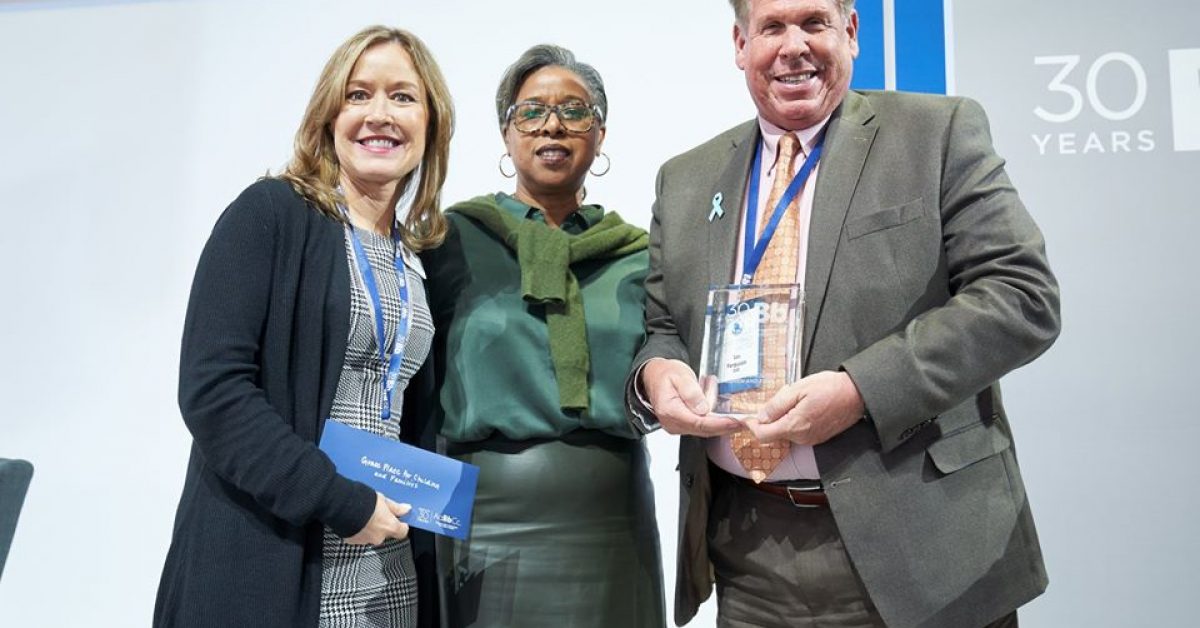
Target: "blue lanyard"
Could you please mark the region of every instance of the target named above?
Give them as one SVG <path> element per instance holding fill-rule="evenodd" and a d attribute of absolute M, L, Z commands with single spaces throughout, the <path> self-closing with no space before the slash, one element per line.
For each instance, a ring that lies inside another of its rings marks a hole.
<path fill-rule="evenodd" d="M 742 280 L 742 284 L 750 284 L 754 275 L 785 212 L 803 186 L 819 159 L 822 151 L 824 137 L 823 134 L 782 195 L 760 237 L 756 244 L 755 237 L 757 229 L 758 190 L 761 167 L 763 142 L 759 141 L 755 154 L 750 175 L 745 228 Z M 782 174 L 777 172 L 776 177 Z"/>
<path fill-rule="evenodd" d="M 395 247 L 394 265 L 399 286 L 400 318 L 390 358 L 383 347 L 386 341 L 384 316 L 380 294 L 370 262 L 360 239 L 349 221 L 348 213 L 344 207 L 340 208 L 347 219 L 345 227 L 353 246 L 357 269 L 368 294 L 375 322 L 375 334 L 381 362 L 386 365 L 386 373 L 383 385 L 384 400 L 381 417 L 384 422 L 390 419 L 392 397 L 400 376 L 405 347 L 412 323 L 409 304 L 409 294 L 401 247 L 397 230 L 393 229 L 393 243 Z"/>

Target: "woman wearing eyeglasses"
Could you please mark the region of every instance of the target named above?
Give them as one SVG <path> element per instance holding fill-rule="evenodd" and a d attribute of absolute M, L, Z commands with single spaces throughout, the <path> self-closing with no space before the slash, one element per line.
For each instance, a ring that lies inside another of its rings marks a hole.
<path fill-rule="evenodd" d="M 563 48 L 543 45 L 528 50 L 504 73 L 497 92 L 497 112 L 505 149 L 500 172 L 515 179 L 515 190 L 476 197 L 446 210 L 450 226 L 445 245 L 426 254 L 433 315 L 438 330 L 436 362 L 445 369 L 441 383 L 442 431 L 450 455 L 481 468 L 469 541 L 441 540 L 438 550 L 446 626 L 660 627 L 665 625 L 659 548 L 645 448 L 625 420 L 622 385 L 643 338 L 643 284 L 648 268 L 647 234 L 596 204 L 583 205 L 586 174 L 603 175 L 610 165 L 601 151 L 608 103 L 599 73 Z"/>

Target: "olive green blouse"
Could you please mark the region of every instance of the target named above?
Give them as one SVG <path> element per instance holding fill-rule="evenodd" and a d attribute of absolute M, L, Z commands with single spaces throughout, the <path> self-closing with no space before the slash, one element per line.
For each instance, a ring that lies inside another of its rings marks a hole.
<path fill-rule="evenodd" d="M 560 402 L 545 315 L 545 306 L 523 299 L 522 276 L 516 252 L 479 222 L 449 208 L 446 213 L 451 227 L 444 245 L 424 255 L 429 279 L 426 283 L 438 336 L 435 359 L 444 375 L 441 383 L 442 435 L 451 442 L 477 441 L 498 435 L 516 440 L 558 437 L 583 427 L 629 438 L 637 438 L 625 419 L 624 385 L 633 358 L 644 339 L 644 282 L 648 269 L 647 249 L 617 257 L 583 260 L 571 264 L 582 298 L 590 360 L 587 411 L 563 410 Z M 569 235 L 579 235 L 599 223 L 606 213 L 600 205 L 587 205 L 570 216 L 560 228 Z M 545 223 L 542 212 L 501 193 L 492 197 L 500 209 L 520 219 Z"/>

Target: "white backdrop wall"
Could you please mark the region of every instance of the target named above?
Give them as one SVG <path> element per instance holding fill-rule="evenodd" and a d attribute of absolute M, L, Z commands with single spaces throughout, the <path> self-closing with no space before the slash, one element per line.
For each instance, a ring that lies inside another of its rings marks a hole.
<path fill-rule="evenodd" d="M 189 1 L 0 3 L 0 209 L 6 224 L 0 232 L 0 352 L 0 457 L 30 458 L 37 468 L 0 588 L 0 626 L 147 626 L 191 441 L 174 404 L 179 335 L 194 262 L 218 214 L 254 177 L 281 168 L 317 73 L 334 46 L 365 24 L 400 25 L 419 34 L 435 51 L 450 84 L 459 116 L 445 201 L 512 187 L 495 169 L 502 148 L 491 102 L 502 69 L 530 44 L 566 44 L 606 78 L 611 109 L 605 151 L 613 158 L 612 172 L 588 182 L 589 198 L 648 226 L 655 170 L 663 160 L 754 114 L 741 77 L 732 62 L 731 15 L 725 2 L 615 0 L 578 7 L 528 0 L 439 2 L 297 0 L 289 2 Z M 1052 579 L 1051 591 L 1022 612 L 1025 626 L 1190 625 L 1185 601 L 1196 584 L 1197 464 L 1187 448 L 1197 437 L 1196 412 L 1184 399 L 1196 371 L 1188 361 L 1200 347 L 1189 317 L 1196 308 L 1196 248 L 1187 241 L 1196 223 L 1195 204 L 1118 219 L 1127 205 L 1102 202 L 1082 208 L 1036 169 L 1019 115 L 994 109 L 998 142 L 1035 216 L 1046 228 L 1053 261 L 1063 277 L 1067 319 L 1063 340 L 1040 361 L 1006 379 L 1005 390 Z M 676 516 L 675 440 L 657 434 L 650 439 L 668 591 L 673 587 Z M 1147 173 L 1146 187 L 1200 173 L 1193 152 Z M 1132 246 L 1127 267 L 1160 271 L 1154 291 L 1138 288 L 1139 276 L 1093 264 Z M 973 95 L 970 76 L 984 76 L 991 59 L 962 54 L 956 63 L 958 92 Z M 1157 331 L 1147 342 L 1120 343 L 1120 329 L 1151 310 Z M 1086 38 L 1089 26 L 1076 19 L 1051 23 Z M 1038 22 L 1043 3 L 1028 3 L 1018 22 Z M 711 603 L 691 625 L 714 625 Z M 1181 0 L 1177 8 L 1196 23 L 1197 9 Z M 1096 21 L 1108 17 L 1086 2 Z M 1019 58 L 1031 73 L 1031 53 Z"/>
<path fill-rule="evenodd" d="M 1030 626 L 1178 627 L 1199 625 L 1190 604 L 1200 583 L 1200 503 L 1197 499 L 1200 468 L 1195 448 L 1200 432 L 1195 396 L 1200 334 L 1195 318 L 1200 305 L 1199 205 L 1195 189 L 1200 166 L 1200 5 L 1193 0 L 1155 0 L 1132 17 L 1122 3 L 1110 0 L 1009 0 L 1005 3 L 962 1 L 953 3 L 957 91 L 977 97 L 990 112 L 998 149 L 1009 159 L 1009 171 L 1046 234 L 1050 260 L 1062 284 L 1063 333 L 1048 355 L 1014 375 L 1004 390 L 1051 580 L 1047 596 L 1029 608 Z"/>

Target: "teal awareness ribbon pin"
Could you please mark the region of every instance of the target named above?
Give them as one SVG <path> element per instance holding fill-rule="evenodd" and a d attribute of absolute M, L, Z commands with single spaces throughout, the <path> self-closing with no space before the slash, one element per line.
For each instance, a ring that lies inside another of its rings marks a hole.
<path fill-rule="evenodd" d="M 708 221 L 711 222 L 724 216 L 724 211 L 721 205 L 723 198 L 723 194 L 719 192 L 714 195 L 712 202 L 712 208 L 708 217 Z"/>

